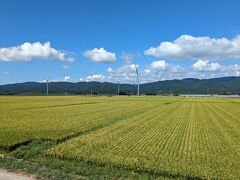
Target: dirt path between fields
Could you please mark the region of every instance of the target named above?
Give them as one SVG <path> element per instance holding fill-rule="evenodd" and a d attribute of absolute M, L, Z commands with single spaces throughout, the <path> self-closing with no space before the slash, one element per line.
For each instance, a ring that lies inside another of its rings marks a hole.
<path fill-rule="evenodd" d="M 24 174 L 22 173 L 10 172 L 6 170 L 2 169 L 0 169 L 0 180 L 34 180 L 36 179 L 32 177 Z"/>

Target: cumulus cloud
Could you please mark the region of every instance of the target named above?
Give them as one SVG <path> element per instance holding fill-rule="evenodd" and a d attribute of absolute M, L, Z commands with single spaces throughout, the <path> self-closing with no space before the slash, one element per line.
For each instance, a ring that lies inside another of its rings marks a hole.
<path fill-rule="evenodd" d="M 80 78 L 80 81 L 84 81 L 88 82 L 95 81 L 101 82 L 106 81 L 106 77 L 104 75 L 100 74 L 95 74 L 93 75 L 88 76 L 85 78 Z"/>
<path fill-rule="evenodd" d="M 83 55 L 87 58 L 88 58 L 94 61 L 95 62 L 102 62 L 107 63 L 114 62 L 116 59 L 116 55 L 115 53 L 106 51 L 104 48 L 93 48 L 95 49 L 85 51 Z"/>
<path fill-rule="evenodd" d="M 109 75 L 96 74 L 92 75 L 82 78 L 80 78 L 80 81 L 88 81 L 86 82 L 92 81 L 109 82 L 121 82 L 132 83 L 136 82 L 136 71 L 135 66 L 139 67 L 137 66 L 139 65 L 131 64 L 126 64 L 128 65 L 124 65 L 116 69 L 109 68 L 106 70 L 108 74 Z"/>
<path fill-rule="evenodd" d="M 64 81 L 69 81 L 71 79 L 70 76 L 65 76 L 64 79 Z"/>
<path fill-rule="evenodd" d="M 136 64 L 127 64 L 125 65 L 124 65 L 116 69 L 112 69 L 112 70 L 110 73 L 108 70 L 109 76 L 108 74 L 107 80 L 111 81 L 115 82 L 113 81 L 130 82 L 136 82 L 136 66 L 137 68 L 140 67 Z"/>
<path fill-rule="evenodd" d="M 120 67 L 115 69 L 109 68 L 105 71 L 107 71 L 107 75 L 97 74 L 85 77 L 80 79 L 82 81 L 97 81 L 104 82 L 102 81 L 109 82 L 113 82 L 130 83 L 135 84 L 137 79 L 136 71 L 135 66 L 139 69 L 140 78 L 140 82 L 143 83 L 156 81 L 160 80 L 169 79 L 173 78 L 184 70 L 181 66 L 177 65 L 168 64 L 163 60 L 159 60 L 161 61 L 154 61 L 148 65 L 147 65 L 145 69 L 141 70 L 138 64 L 126 64 Z"/>
<path fill-rule="evenodd" d="M 177 78 L 184 73 L 184 69 L 182 66 L 173 64 L 169 64 L 164 60 L 157 60 L 159 61 L 154 61 L 148 65 L 147 64 L 147 68 L 141 73 L 142 81 L 145 82 L 151 82 L 161 80 L 171 79 L 175 79 Z"/>
<path fill-rule="evenodd" d="M 192 65 L 193 70 L 198 71 L 214 71 L 212 72 L 216 71 L 219 71 L 221 67 L 222 66 L 218 63 L 210 63 L 209 61 L 199 60 Z"/>
<path fill-rule="evenodd" d="M 169 64 L 164 61 L 165 60 L 160 60 L 158 61 L 154 61 L 149 65 L 149 69 L 154 70 L 155 70 L 159 71 L 160 69 L 160 71 L 165 70 L 166 70 L 169 65 Z"/>
<path fill-rule="evenodd" d="M 153 82 L 161 80 L 181 79 L 188 78 L 197 78 L 201 79 L 206 78 L 210 78 L 228 76 L 240 76 L 240 64 L 226 65 L 222 65 L 217 63 L 201 60 L 197 61 L 188 67 L 183 67 L 179 65 L 175 64 L 170 64 L 163 60 L 158 61 L 154 61 L 144 67 L 140 67 L 136 65 L 139 69 L 140 79 L 140 83 Z M 82 81 L 94 81 L 107 82 L 111 82 L 118 83 L 116 82 L 136 84 L 136 77 L 135 64 L 127 64 L 114 69 L 110 67 L 106 71 L 106 75 L 100 74 L 96 74 L 79 79 Z"/>
<path fill-rule="evenodd" d="M 240 59 L 240 36 L 236 36 L 236 37 L 232 39 L 222 38 L 217 39 L 208 37 L 196 37 L 189 35 L 183 35 L 178 38 L 172 42 L 161 42 L 159 46 L 155 47 L 151 47 L 143 52 L 145 53 L 143 54 L 158 57 L 166 57 L 176 59 L 195 59 L 193 60 L 200 59 L 227 59 L 229 58 Z"/>
<path fill-rule="evenodd" d="M 238 64 L 233 64 L 235 65 L 222 66 L 222 68 L 221 68 L 224 73 L 225 76 L 240 76 L 240 65 Z"/>
<path fill-rule="evenodd" d="M 179 65 L 169 64 L 165 61 L 164 60 L 160 60 L 158 61 L 154 61 L 148 65 L 146 69 L 144 71 L 143 76 L 149 80 L 152 79 L 154 79 L 154 77 L 157 77 L 157 79 L 166 79 L 167 76 L 170 76 L 174 78 L 174 76 L 183 72 L 184 72 L 184 68 L 183 67 Z"/>
<path fill-rule="evenodd" d="M 0 49 L 0 61 L 7 61 L 5 62 L 14 61 L 30 61 L 34 59 L 51 59 L 63 61 L 72 62 L 75 60 L 71 57 L 67 57 L 66 53 L 62 51 L 52 48 L 50 42 L 47 42 L 43 44 L 39 42 L 29 43 L 30 42 L 26 42 L 21 45 L 13 47 L 1 48 Z"/>

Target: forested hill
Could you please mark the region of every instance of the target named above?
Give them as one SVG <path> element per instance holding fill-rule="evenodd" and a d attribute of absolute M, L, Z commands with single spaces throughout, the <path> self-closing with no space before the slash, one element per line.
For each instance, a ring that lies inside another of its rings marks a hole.
<path fill-rule="evenodd" d="M 140 93 L 145 94 L 170 94 L 168 93 L 179 94 L 189 93 L 192 94 L 207 94 L 205 93 L 214 94 L 235 94 L 240 92 L 240 77 L 223 77 L 217 78 L 198 80 L 200 79 L 189 78 L 180 80 L 169 80 L 153 82 L 140 85 Z M 65 93 L 70 94 L 90 94 L 91 92 L 94 94 L 117 94 L 118 85 L 114 83 L 110 83 L 104 82 L 105 83 L 95 82 L 75 82 L 77 83 L 69 82 L 49 82 L 49 94 L 61 94 Z M 46 83 L 30 82 L 26 82 L 22 83 L 18 83 L 12 84 L 0 85 L 0 94 L 17 94 L 15 95 L 24 94 L 42 94 L 46 92 Z M 128 84 L 120 84 L 120 88 L 121 94 L 135 94 L 137 89 L 136 85 Z"/>

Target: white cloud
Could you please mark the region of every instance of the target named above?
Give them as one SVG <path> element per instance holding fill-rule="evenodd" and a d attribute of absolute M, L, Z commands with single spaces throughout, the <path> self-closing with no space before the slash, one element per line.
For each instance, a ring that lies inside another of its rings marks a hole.
<path fill-rule="evenodd" d="M 122 52 L 122 59 L 124 60 L 129 64 L 132 62 L 134 55 L 130 53 Z"/>
<path fill-rule="evenodd" d="M 30 42 L 26 42 L 21 45 L 15 47 L 1 48 L 0 49 L 0 61 L 7 61 L 5 62 L 14 61 L 30 61 L 34 59 L 51 59 L 63 61 L 73 62 L 74 60 L 73 58 L 69 57 L 62 51 L 57 50 L 51 47 L 50 41 L 43 44 L 39 42 L 29 43 Z"/>
<path fill-rule="evenodd" d="M 110 75 L 110 79 L 115 80 L 119 79 L 124 81 L 125 79 L 125 82 L 131 82 L 135 81 L 136 77 L 136 67 L 138 67 L 138 65 L 132 64 L 126 64 L 128 65 L 124 65 L 113 71 Z"/>
<path fill-rule="evenodd" d="M 221 67 L 221 65 L 217 63 L 209 63 L 209 61 L 199 60 L 192 65 L 193 70 L 198 71 L 219 71 Z"/>
<path fill-rule="evenodd" d="M 144 54 L 156 57 L 166 57 L 176 59 L 195 59 L 193 60 L 200 59 L 226 59 L 231 58 L 240 59 L 240 36 L 236 36 L 236 37 L 230 40 L 226 38 L 220 38 L 218 39 L 206 37 L 195 37 L 188 35 L 183 35 L 178 38 L 172 42 L 161 42 L 159 46 L 155 47 L 152 47 L 146 50 L 145 50 Z"/>
<path fill-rule="evenodd" d="M 154 61 L 149 65 L 149 69 L 153 70 L 162 71 L 167 69 L 168 65 L 169 64 L 164 61 L 165 60 L 160 60 L 158 61 Z"/>
<path fill-rule="evenodd" d="M 64 81 L 69 81 L 71 79 L 70 76 L 65 76 L 64 79 Z"/>
<path fill-rule="evenodd" d="M 182 66 L 178 65 L 169 65 L 169 71 L 173 73 L 181 73 L 185 71 L 185 70 Z"/>
<path fill-rule="evenodd" d="M 138 68 L 138 65 L 132 64 L 126 64 L 128 65 L 124 65 L 114 70 L 113 68 L 111 72 L 107 72 L 110 74 L 107 76 L 107 80 L 115 82 L 115 81 L 119 82 L 117 81 L 124 82 L 136 82 L 136 71 L 135 67 L 137 66 Z"/>
<path fill-rule="evenodd" d="M 179 65 L 175 65 L 166 63 L 166 61 L 162 60 L 158 60 L 160 61 L 154 61 L 147 66 L 147 67 L 148 68 L 143 71 L 141 76 L 144 82 L 150 82 L 159 80 L 172 79 L 170 78 L 174 79 L 176 78 L 184 72 L 184 68 L 183 67 Z"/>
<path fill-rule="evenodd" d="M 88 82 L 95 81 L 102 82 L 106 80 L 106 77 L 104 75 L 100 74 L 95 74 L 93 75 L 88 76 L 85 78 L 80 78 L 80 81 L 84 81 Z"/>
<path fill-rule="evenodd" d="M 114 71 L 110 66 L 107 70 L 108 73 L 113 73 Z"/>
<path fill-rule="evenodd" d="M 240 65 L 236 64 L 230 65 L 221 65 L 217 63 L 211 63 L 208 61 L 199 60 L 195 63 L 194 63 L 190 69 L 184 73 L 185 77 L 189 77 L 204 78 L 211 78 L 227 76 L 239 76 L 240 72 Z M 202 63 L 199 63 L 200 62 Z M 199 65 L 196 65 L 197 64 Z"/>
<path fill-rule="evenodd" d="M 226 65 L 222 65 L 218 63 L 208 61 L 200 60 L 197 61 L 190 66 L 183 68 L 182 66 L 175 64 L 170 64 L 163 60 L 158 61 L 154 61 L 144 67 L 140 67 L 137 65 L 139 69 L 140 79 L 140 83 L 154 82 L 161 80 L 181 79 L 188 78 L 197 78 L 201 79 L 206 78 L 210 78 L 228 76 L 240 76 L 240 64 Z M 82 81 L 94 81 L 107 82 L 111 82 L 118 83 L 116 82 L 136 84 L 136 77 L 135 64 L 127 64 L 115 69 L 109 67 L 106 71 L 107 75 L 100 74 L 96 74 L 79 79 Z"/>
<path fill-rule="evenodd" d="M 139 65 L 131 64 L 126 64 L 128 65 L 124 65 L 116 69 L 108 68 L 107 71 L 108 75 L 96 74 L 92 75 L 82 78 L 80 78 L 80 81 L 92 81 L 109 82 L 118 82 L 135 83 L 136 81 L 136 73 L 135 66 L 139 67 L 137 66 Z"/>
<path fill-rule="evenodd" d="M 116 54 L 111 52 L 106 51 L 104 48 L 93 48 L 95 49 L 85 51 L 83 55 L 88 58 L 94 61 L 95 62 L 102 62 L 107 63 L 114 62 L 116 59 Z"/>
<path fill-rule="evenodd" d="M 107 71 L 108 75 L 97 74 L 83 78 L 79 79 L 82 81 L 97 81 L 104 82 L 102 81 L 109 82 L 113 82 L 130 83 L 135 84 L 136 82 L 136 71 L 135 66 L 137 66 L 139 70 L 140 78 L 140 82 L 143 83 L 156 81 L 165 79 L 169 79 L 174 78 L 178 75 L 181 74 L 184 69 L 181 66 L 177 65 L 173 65 L 169 64 L 162 60 L 160 61 L 155 61 L 146 66 L 146 69 L 141 70 L 139 66 L 140 65 L 132 64 L 127 64 L 120 67 L 116 69 L 108 68 Z"/>
<path fill-rule="evenodd" d="M 171 79 L 175 79 L 182 75 L 184 73 L 184 69 L 183 67 L 179 65 L 169 64 L 165 61 L 164 60 L 160 60 L 158 61 L 154 61 L 148 65 L 146 69 L 142 72 L 140 77 L 142 82 L 151 82 L 161 80 Z"/>
<path fill-rule="evenodd" d="M 193 67 L 192 68 L 196 71 L 203 71 L 206 67 L 208 62 L 207 61 L 199 60 L 191 66 Z"/>
<path fill-rule="evenodd" d="M 240 65 L 239 64 L 235 64 L 233 65 L 229 65 L 222 68 L 223 70 L 221 71 L 225 72 L 225 75 L 228 76 L 240 76 Z"/>

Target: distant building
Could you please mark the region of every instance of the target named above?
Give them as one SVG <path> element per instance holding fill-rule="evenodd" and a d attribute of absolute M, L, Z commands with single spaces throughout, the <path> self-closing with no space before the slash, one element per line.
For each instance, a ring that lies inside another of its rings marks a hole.
<path fill-rule="evenodd" d="M 240 96 L 238 95 L 213 95 L 199 94 L 180 94 L 181 97 L 206 97 L 221 98 L 240 98 Z"/>

